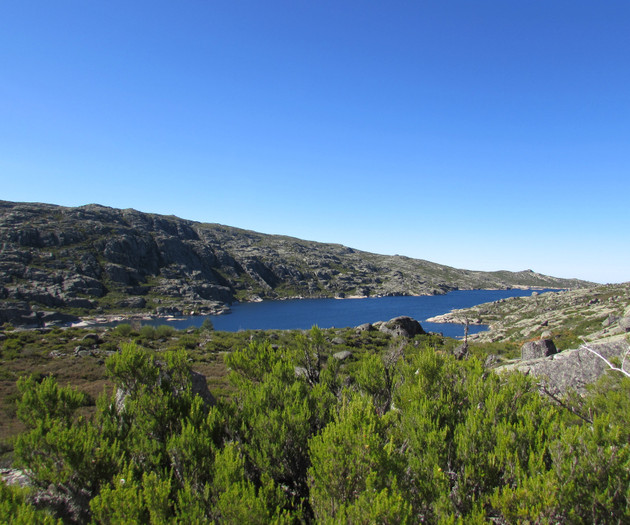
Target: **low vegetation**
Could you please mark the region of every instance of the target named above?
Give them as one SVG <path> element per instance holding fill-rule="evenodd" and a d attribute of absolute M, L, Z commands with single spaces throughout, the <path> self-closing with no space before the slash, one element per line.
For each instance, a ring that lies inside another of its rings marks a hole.
<path fill-rule="evenodd" d="M 28 473 L 32 484 L 24 489 L 0 484 L 0 521 L 19 523 L 207 523 L 623 523 L 630 521 L 630 380 L 619 373 L 606 376 L 584 397 L 569 397 L 562 407 L 540 394 L 534 380 L 520 374 L 495 374 L 483 366 L 486 353 L 510 352 L 510 348 L 476 346 L 470 359 L 457 361 L 451 351 L 459 342 L 431 334 L 401 340 L 379 332 L 344 330 L 213 332 L 210 327 L 186 332 L 123 325 L 107 331 L 54 330 L 47 333 L 6 331 L 2 347 L 3 422 L 4 460 Z M 209 405 L 192 392 L 190 369 L 204 372 L 217 402 Z"/>
<path fill-rule="evenodd" d="M 618 333 L 616 321 L 630 314 L 630 282 L 557 292 L 549 292 L 528 297 L 515 297 L 482 304 L 469 308 L 456 310 L 430 319 L 430 321 L 464 323 L 467 319 L 470 323 L 489 325 L 491 330 L 469 336 L 472 342 L 485 343 L 496 341 L 502 344 L 509 342 L 517 344 L 523 341 L 538 338 L 543 334 L 553 338 L 558 349 L 562 350 L 576 348 L 585 340 L 594 340 Z"/>

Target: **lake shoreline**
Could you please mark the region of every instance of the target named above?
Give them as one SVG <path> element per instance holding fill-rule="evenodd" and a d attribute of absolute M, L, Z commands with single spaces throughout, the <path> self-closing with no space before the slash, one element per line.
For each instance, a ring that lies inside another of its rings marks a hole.
<path fill-rule="evenodd" d="M 367 300 L 404 299 L 422 298 L 427 299 L 444 297 L 454 293 L 494 292 L 525 291 L 534 293 L 542 290 L 553 291 L 559 290 L 539 287 L 514 287 L 507 288 L 489 288 L 464 290 L 458 289 L 441 294 L 425 295 L 407 294 L 375 296 L 364 296 L 356 295 L 341 297 L 312 298 L 306 297 L 290 297 L 268 300 L 236 301 L 221 311 L 213 314 L 173 314 L 131 313 L 121 313 L 80 318 L 80 322 L 72 323 L 71 327 L 105 327 L 124 323 L 157 324 L 180 324 L 195 318 L 209 319 L 215 322 L 220 318 L 233 314 L 235 308 L 255 305 L 263 308 L 273 305 L 286 304 L 287 302 L 304 303 L 316 301 L 325 301 L 346 302 Z M 456 324 L 465 325 L 465 321 L 460 321 L 447 317 L 459 308 L 455 307 L 446 312 L 423 319 L 417 319 L 421 322 L 433 324 Z M 472 327 L 481 325 L 470 319 L 469 323 Z M 297 328 L 278 328 L 289 330 Z M 377 319 L 381 321 L 388 319 Z"/>
<path fill-rule="evenodd" d="M 125 323 L 137 325 L 151 325 L 155 327 L 166 324 L 180 330 L 200 328 L 207 319 L 211 320 L 215 330 L 233 332 L 248 330 L 304 330 L 316 325 L 322 328 L 356 327 L 365 324 L 372 324 L 402 316 L 408 316 L 420 322 L 426 331 L 443 334 L 448 337 L 459 338 L 464 334 L 464 325 L 455 323 L 434 323 L 430 318 L 460 309 L 511 297 L 520 297 L 555 289 L 528 288 L 524 289 L 499 289 L 454 290 L 446 294 L 427 296 L 404 295 L 379 297 L 347 297 L 345 301 L 332 298 L 313 299 L 307 298 L 234 303 L 228 315 L 154 315 L 147 313 L 102 315 L 82 320 L 74 326 L 87 327 L 91 326 L 107 328 Z M 470 323 L 469 334 L 489 329 L 487 325 Z"/>

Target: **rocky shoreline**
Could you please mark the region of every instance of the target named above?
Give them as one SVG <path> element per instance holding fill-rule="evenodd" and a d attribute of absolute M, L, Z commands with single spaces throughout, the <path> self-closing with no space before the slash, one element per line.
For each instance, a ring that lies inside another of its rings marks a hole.
<path fill-rule="evenodd" d="M 454 310 L 448 313 L 427 319 L 428 322 L 488 325 L 489 330 L 468 336 L 472 341 L 483 342 L 508 341 L 518 341 L 549 336 L 553 336 L 554 331 L 577 328 L 586 333 L 587 340 L 595 340 L 628 332 L 630 325 L 630 282 L 616 285 L 605 285 L 581 289 L 535 294 L 530 297 L 516 297 L 478 305 L 471 308 Z"/>

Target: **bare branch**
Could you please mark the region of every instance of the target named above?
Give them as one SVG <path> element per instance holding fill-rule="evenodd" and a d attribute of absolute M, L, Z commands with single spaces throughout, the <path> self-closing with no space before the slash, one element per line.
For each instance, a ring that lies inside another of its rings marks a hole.
<path fill-rule="evenodd" d="M 625 364 L 627 358 L 630 353 L 630 346 L 625 353 L 623 359 L 621 367 L 616 367 L 608 360 L 598 352 L 593 349 L 587 344 L 583 344 L 580 348 L 583 348 L 593 354 L 597 357 L 604 361 L 610 369 L 616 371 L 620 372 L 626 376 L 630 378 L 630 371 L 626 371 L 624 368 Z"/>
<path fill-rule="evenodd" d="M 589 418 L 580 412 L 574 407 L 566 403 L 548 388 L 543 384 L 540 389 L 540 390 L 554 401 L 560 406 L 569 411 L 584 421 L 591 424 L 594 422 Z"/>

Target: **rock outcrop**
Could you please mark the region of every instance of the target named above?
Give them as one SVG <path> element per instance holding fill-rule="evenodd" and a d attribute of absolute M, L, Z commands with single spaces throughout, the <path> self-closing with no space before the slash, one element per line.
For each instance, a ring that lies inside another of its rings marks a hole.
<path fill-rule="evenodd" d="M 554 343 L 551 339 L 542 339 L 539 340 L 527 342 L 521 346 L 521 360 L 527 360 L 536 359 L 550 356 L 558 353 L 557 349 Z"/>
<path fill-rule="evenodd" d="M 401 316 L 392 319 L 386 322 L 375 323 L 374 327 L 377 327 L 379 331 L 389 334 L 396 337 L 400 337 L 411 338 L 417 335 L 421 335 L 426 333 L 418 321 L 408 316 Z"/>
<path fill-rule="evenodd" d="M 554 332 L 579 330 L 579 334 L 592 341 L 620 334 L 630 332 L 630 283 L 612 284 L 579 289 L 546 293 L 528 297 L 516 297 L 478 305 L 470 308 L 455 310 L 446 314 L 428 319 L 429 322 L 440 322 L 465 323 L 465 319 L 476 319 L 481 323 L 489 326 L 490 330 L 470 335 L 468 339 L 474 342 L 515 341 L 553 337 Z"/>
<path fill-rule="evenodd" d="M 564 393 L 570 389 L 574 389 L 579 392 L 584 392 L 587 385 L 596 382 L 604 373 L 620 373 L 611 370 L 603 358 L 609 361 L 614 358 L 621 360 L 627 355 L 625 366 L 630 372 L 629 359 L 630 346 L 624 337 L 617 336 L 603 341 L 587 344 L 591 351 L 584 346 L 577 349 L 567 350 L 545 357 L 523 361 L 498 367 L 498 371 L 506 371 L 517 370 L 541 379 L 546 388 L 555 393 Z"/>

